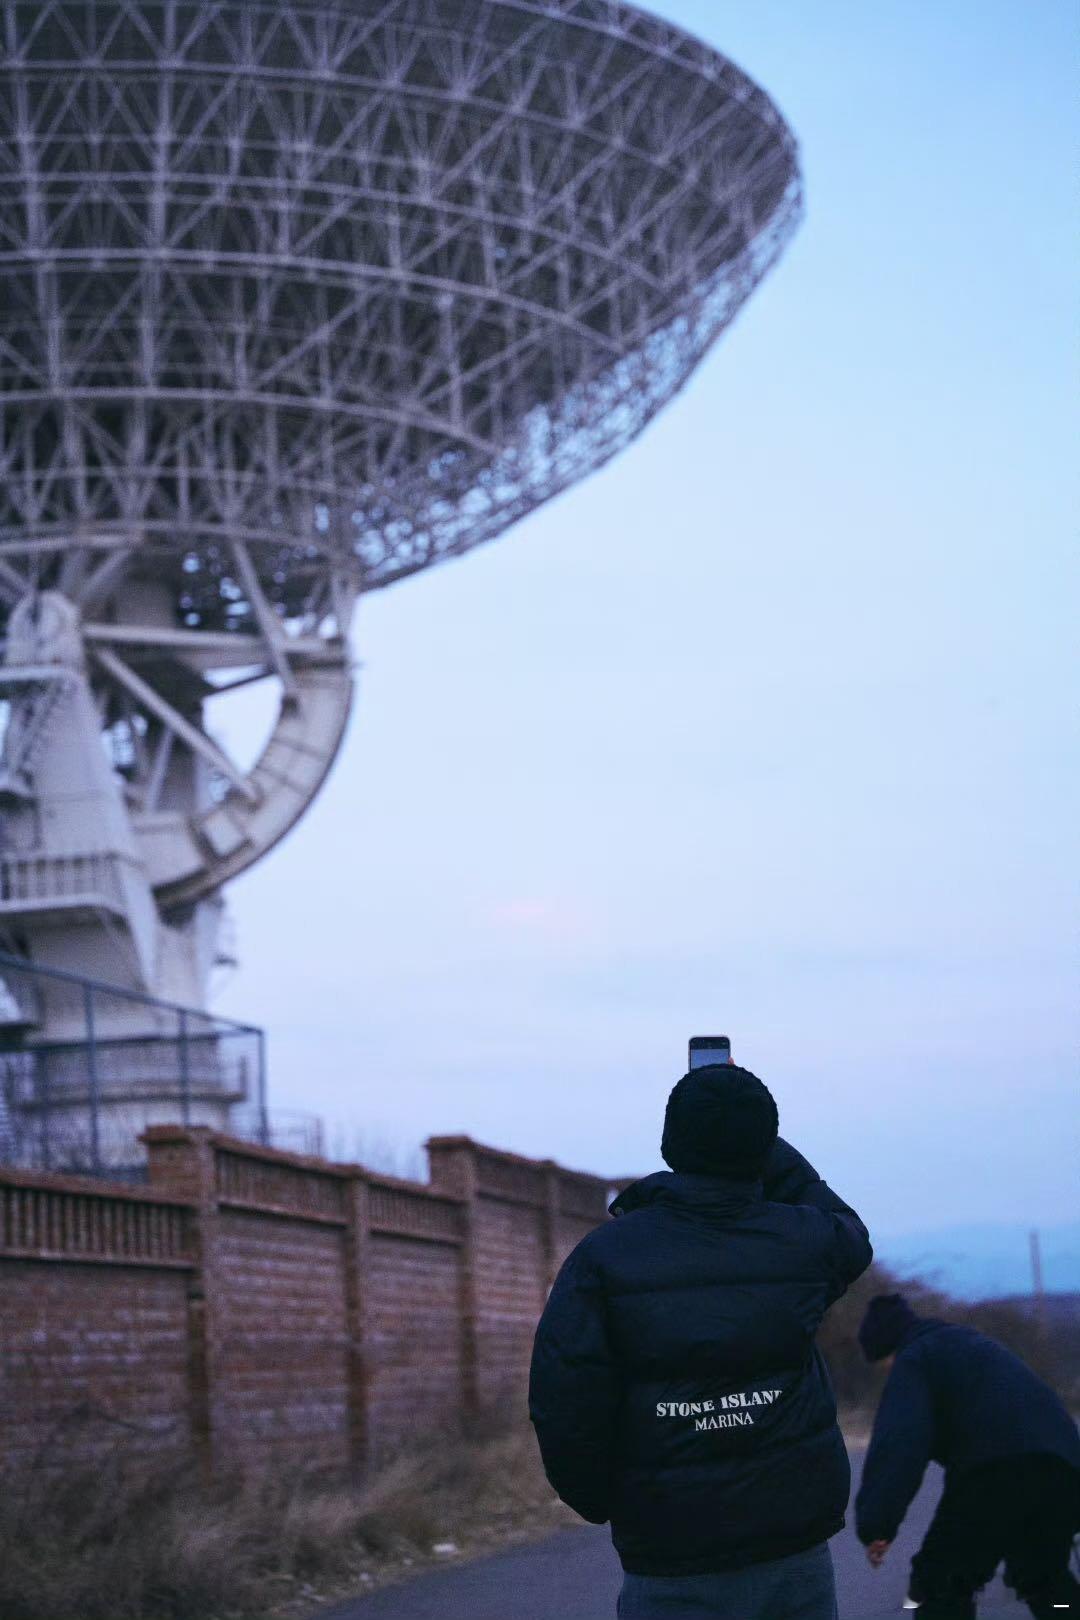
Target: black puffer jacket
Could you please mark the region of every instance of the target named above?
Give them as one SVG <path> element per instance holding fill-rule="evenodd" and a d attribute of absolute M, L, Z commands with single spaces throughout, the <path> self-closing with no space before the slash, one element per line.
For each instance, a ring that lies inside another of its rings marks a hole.
<path fill-rule="evenodd" d="M 593 1231 L 573 1251 L 559 1273 L 537 1331 L 530 1384 L 530 1410 L 549 1480 L 562 1499 L 588 1520 L 611 1523 L 614 1544 L 626 1571 L 641 1574 L 689 1574 L 734 1568 L 812 1547 L 842 1528 L 851 1477 L 826 1370 L 812 1338 L 826 1309 L 868 1265 L 873 1254 L 864 1225 L 794 1149 L 778 1140 L 766 1168 L 764 1183 L 661 1172 L 634 1184 L 611 1205 L 618 1219 Z"/>

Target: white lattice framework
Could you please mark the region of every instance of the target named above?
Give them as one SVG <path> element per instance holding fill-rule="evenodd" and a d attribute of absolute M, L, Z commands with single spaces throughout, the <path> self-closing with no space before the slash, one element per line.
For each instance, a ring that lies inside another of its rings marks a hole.
<path fill-rule="evenodd" d="M 84 941 L 124 935 L 132 963 L 127 983 L 182 999 L 202 992 L 213 929 L 203 922 L 222 884 L 274 845 L 317 793 L 343 736 L 351 695 L 347 633 L 353 600 L 490 538 L 624 447 L 679 388 L 775 259 L 800 217 L 795 141 L 771 100 L 726 58 L 670 25 L 616 0 L 0 0 L 0 632 L 6 639 L 0 698 L 8 720 L 0 755 L 0 930 L 14 950 L 109 978 L 115 961 Z M 280 714 L 260 761 L 242 770 L 209 732 L 203 709 L 217 691 L 254 680 L 277 682 Z M 87 738 L 99 721 L 112 747 L 111 773 Z"/>
<path fill-rule="evenodd" d="M 797 220 L 799 187 L 794 141 L 770 100 L 729 61 L 663 22 L 610 0 L 6 0 L 0 102 L 0 536 L 17 544 L 132 535 L 173 578 L 184 623 L 226 626 L 245 616 L 243 595 L 223 589 L 231 541 L 247 542 L 273 605 L 289 615 L 311 608 L 310 587 L 327 590 L 324 558 L 358 564 L 364 588 L 381 586 L 486 539 L 620 449 L 675 391 L 757 283 Z"/>

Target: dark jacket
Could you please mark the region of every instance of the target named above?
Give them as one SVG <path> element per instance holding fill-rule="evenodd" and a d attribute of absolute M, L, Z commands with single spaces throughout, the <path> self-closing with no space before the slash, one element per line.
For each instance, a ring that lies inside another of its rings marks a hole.
<path fill-rule="evenodd" d="M 997 1459 L 1030 1454 L 1053 1454 L 1080 1469 L 1080 1437 L 1075 1423 L 1051 1389 L 1009 1350 L 972 1328 L 916 1317 L 901 1342 L 880 1403 L 856 1501 L 856 1532 L 863 1543 L 894 1538 L 931 1458 L 950 1470 L 966 1470 Z"/>
<path fill-rule="evenodd" d="M 831 1387 L 813 1336 L 826 1309 L 868 1265 L 873 1254 L 864 1224 L 794 1149 L 779 1140 L 766 1167 L 764 1183 L 663 1172 L 636 1182 L 611 1205 L 618 1218 L 587 1235 L 562 1266 L 537 1329 L 530 1382 L 530 1411 L 548 1478 L 561 1498 L 589 1521 L 611 1521 L 614 1545 L 627 1572 L 643 1574 L 692 1574 L 734 1568 L 809 1548 L 841 1529 L 851 1479 Z"/>

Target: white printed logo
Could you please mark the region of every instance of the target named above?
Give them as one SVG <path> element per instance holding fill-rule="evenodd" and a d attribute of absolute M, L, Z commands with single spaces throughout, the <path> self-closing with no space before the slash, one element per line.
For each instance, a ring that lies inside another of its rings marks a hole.
<path fill-rule="evenodd" d="M 656 1404 L 657 1418 L 674 1417 L 693 1417 L 695 1432 L 753 1425 L 752 1407 L 772 1405 L 782 1392 L 779 1388 L 759 1391 L 733 1393 L 714 1400 L 692 1401 L 661 1401 Z"/>

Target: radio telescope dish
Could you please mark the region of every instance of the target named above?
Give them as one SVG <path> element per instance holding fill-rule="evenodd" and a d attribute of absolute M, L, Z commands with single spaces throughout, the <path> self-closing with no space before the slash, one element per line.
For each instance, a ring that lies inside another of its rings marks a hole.
<path fill-rule="evenodd" d="M 0 630 L 7 638 L 0 693 L 9 715 L 0 774 L 6 829 L 0 864 L 0 923 L 23 955 L 190 1001 L 203 997 L 212 930 L 197 920 L 228 879 L 263 856 L 304 811 L 326 777 L 346 727 L 352 685 L 346 639 L 354 599 L 486 541 L 625 447 L 679 388 L 778 255 L 800 216 L 796 142 L 770 98 L 716 50 L 618 0 L 0 0 Z M 242 769 L 205 729 L 204 704 L 217 692 L 256 678 L 278 684 L 280 714 L 260 761 Z"/>

